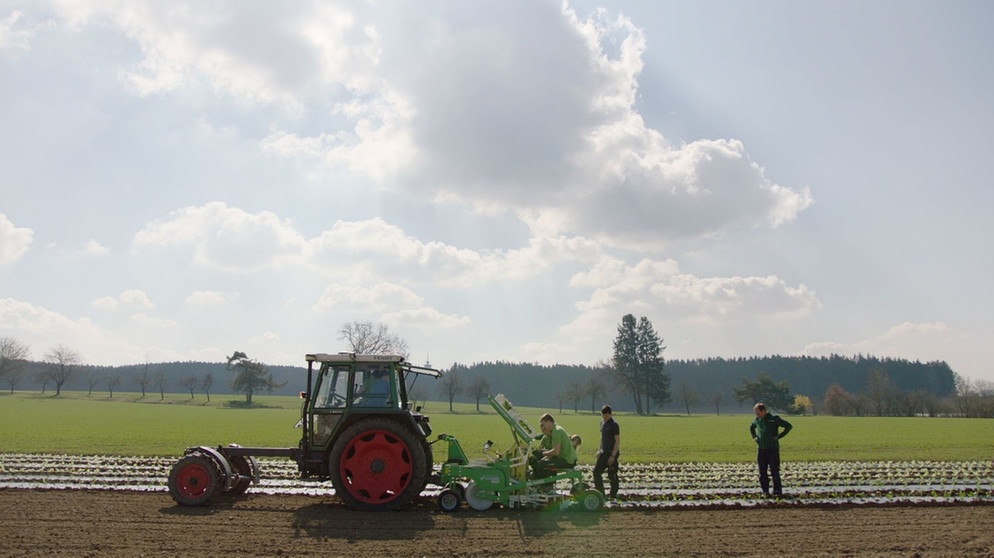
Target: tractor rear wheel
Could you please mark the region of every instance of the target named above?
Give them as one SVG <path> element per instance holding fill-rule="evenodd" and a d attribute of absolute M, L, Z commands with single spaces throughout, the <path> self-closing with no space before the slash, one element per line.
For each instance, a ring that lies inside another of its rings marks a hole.
<path fill-rule="evenodd" d="M 434 477 L 433 452 L 431 445 L 424 439 L 420 439 L 425 453 L 425 471 L 424 480 L 419 493 L 423 492 L 427 485 Z"/>
<path fill-rule="evenodd" d="M 211 458 L 199 452 L 184 455 L 176 462 L 171 470 L 168 481 L 168 487 L 170 495 L 177 504 L 188 506 L 199 506 L 208 502 L 220 488 L 222 474 L 216 462 Z"/>
<path fill-rule="evenodd" d="M 356 423 L 346 428 L 333 444 L 330 455 L 329 469 L 336 493 L 349 508 L 372 511 L 395 510 L 403 507 L 421 492 L 425 485 L 428 467 L 423 442 L 412 429 L 396 421 L 384 418 L 370 418 Z"/>

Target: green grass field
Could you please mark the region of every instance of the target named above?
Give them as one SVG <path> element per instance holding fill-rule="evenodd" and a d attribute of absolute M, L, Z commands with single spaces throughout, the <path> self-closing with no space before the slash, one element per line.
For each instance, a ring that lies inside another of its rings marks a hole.
<path fill-rule="evenodd" d="M 0 395 L 0 451 L 7 453 L 63 453 L 67 454 L 177 456 L 188 446 L 238 443 L 243 446 L 296 447 L 301 431 L 293 427 L 299 418 L 299 398 L 256 395 L 257 408 L 245 409 L 230 405 L 243 399 L 232 395 L 214 395 L 209 405 L 201 394 L 192 400 L 181 394 L 151 395 L 141 399 L 137 393 L 116 393 L 112 400 L 106 394 L 64 393 L 58 397 L 31 392 Z M 994 419 L 788 416 L 795 429 L 782 443 L 783 459 L 796 461 L 989 460 L 994 452 Z M 616 413 L 615 417 L 622 429 L 622 462 L 741 462 L 754 460 L 754 445 L 747 430 L 753 415 L 664 415 L 648 417 Z M 509 426 L 484 402 L 477 413 L 475 405 L 457 404 L 451 414 L 446 403 L 429 402 L 425 407 L 436 435 L 444 432 L 458 437 L 469 457 L 481 457 L 480 449 L 486 440 L 493 440 L 497 449 L 509 447 L 512 440 Z M 585 439 L 579 451 L 580 463 L 593 464 L 599 436 L 599 413 L 550 410 L 561 426 Z M 517 409 L 537 430 L 539 417 L 546 409 L 521 408 Z M 437 445 L 436 460 L 444 458 L 444 447 Z"/>

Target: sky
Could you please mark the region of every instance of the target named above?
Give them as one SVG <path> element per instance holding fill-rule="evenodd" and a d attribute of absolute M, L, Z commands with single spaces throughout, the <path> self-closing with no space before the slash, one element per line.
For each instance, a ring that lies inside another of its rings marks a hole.
<path fill-rule="evenodd" d="M 0 0 L 0 335 L 28 344 L 36 361 L 59 344 L 76 351 L 86 364 L 115 365 L 171 361 L 222 361 L 236 349 L 263 363 L 303 365 L 306 353 L 346 350 L 339 328 L 355 320 L 382 323 L 407 342 L 412 361 L 441 367 L 487 361 L 593 365 L 610 359 L 623 315 L 647 316 L 663 340 L 665 359 L 782 355 L 864 355 L 945 362 L 967 379 L 994 381 L 992 170 L 994 4 L 986 1 L 627 1 L 333 2 Z"/>

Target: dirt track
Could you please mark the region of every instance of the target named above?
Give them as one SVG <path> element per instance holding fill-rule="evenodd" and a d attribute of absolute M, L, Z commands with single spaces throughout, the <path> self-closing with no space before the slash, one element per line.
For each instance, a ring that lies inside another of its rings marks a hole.
<path fill-rule="evenodd" d="M 165 493 L 82 491 L 0 490 L 0 556 L 206 556 L 226 553 L 242 556 L 640 556 L 836 556 L 845 554 L 865 556 L 994 556 L 994 505 L 967 506 L 811 508 L 770 507 L 744 510 L 607 510 L 601 513 L 575 513 L 498 510 L 441 514 L 429 502 L 404 512 L 368 513 L 348 511 L 333 497 L 247 495 L 237 500 L 201 508 L 177 507 Z"/>

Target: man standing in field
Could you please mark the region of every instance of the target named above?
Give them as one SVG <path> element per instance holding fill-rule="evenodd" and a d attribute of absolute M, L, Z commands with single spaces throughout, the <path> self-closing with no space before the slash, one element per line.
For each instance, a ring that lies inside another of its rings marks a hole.
<path fill-rule="evenodd" d="M 782 488 L 780 472 L 779 439 L 785 436 L 791 431 L 792 427 L 790 423 L 776 415 L 769 413 L 764 403 L 756 403 L 754 410 L 756 417 L 750 425 L 750 433 L 758 447 L 757 457 L 760 485 L 765 496 L 770 496 L 770 476 L 772 476 L 774 497 L 782 497 Z"/>
<path fill-rule="evenodd" d="M 593 473 L 595 488 L 605 495 L 602 475 L 607 470 L 610 487 L 610 493 L 609 498 L 613 500 L 617 498 L 619 486 L 618 470 L 619 466 L 618 462 L 620 446 L 620 426 L 613 420 L 612 408 L 605 404 L 602 408 L 602 422 L 600 427 L 601 435 L 600 446 L 597 453 L 597 458 Z"/>

